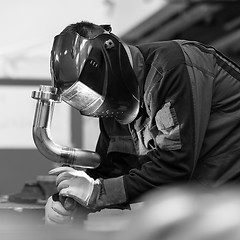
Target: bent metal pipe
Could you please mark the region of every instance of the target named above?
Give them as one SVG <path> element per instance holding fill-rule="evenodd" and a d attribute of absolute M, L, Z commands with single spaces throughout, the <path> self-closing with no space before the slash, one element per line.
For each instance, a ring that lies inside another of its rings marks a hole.
<path fill-rule="evenodd" d="M 100 157 L 97 153 L 87 150 L 83 150 L 76 148 L 61 146 L 55 143 L 51 138 L 50 129 L 51 131 L 51 125 L 54 108 L 55 103 L 61 102 L 61 96 L 57 92 L 57 88 L 51 86 L 41 85 L 40 84 L 39 91 L 32 91 L 32 98 L 37 100 L 32 132 L 33 132 L 33 136 L 34 142 L 37 148 L 40 152 L 42 154 L 51 161 L 67 165 L 83 168 L 96 168 L 100 163 Z"/>

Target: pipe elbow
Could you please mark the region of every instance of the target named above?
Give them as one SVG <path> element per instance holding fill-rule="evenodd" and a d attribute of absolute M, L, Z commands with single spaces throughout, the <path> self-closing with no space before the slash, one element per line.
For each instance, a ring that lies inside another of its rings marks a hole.
<path fill-rule="evenodd" d="M 97 153 L 90 151 L 80 149 L 76 148 L 61 146 L 55 143 L 51 138 L 48 129 L 43 127 L 35 127 L 37 126 L 33 127 L 33 136 L 34 142 L 36 146 L 41 153 L 43 155 L 50 160 L 54 162 L 68 165 L 73 166 L 90 169 L 98 167 L 100 164 L 100 157 Z"/>

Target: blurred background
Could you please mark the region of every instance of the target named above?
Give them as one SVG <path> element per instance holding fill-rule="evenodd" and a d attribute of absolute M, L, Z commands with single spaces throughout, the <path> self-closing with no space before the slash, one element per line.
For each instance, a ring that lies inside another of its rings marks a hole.
<path fill-rule="evenodd" d="M 236 62 L 240 64 L 240 3 L 235 0 L 96 0 L 40 0 L 1 0 L 0 5 L 1 10 L 0 19 L 1 32 L 0 45 L 0 108 L 1 112 L 0 123 L 0 194 L 9 194 L 19 191 L 27 180 L 34 180 L 40 175 L 47 175 L 53 164 L 40 154 L 33 143 L 32 134 L 32 126 L 36 102 L 31 96 L 32 91 L 38 90 L 39 85 L 51 85 L 49 66 L 50 53 L 54 36 L 69 24 L 84 20 L 100 24 L 112 24 L 113 32 L 129 44 L 137 44 L 154 41 L 176 39 L 185 39 L 194 40 L 214 46 Z M 61 145 L 72 146 L 84 149 L 94 150 L 99 132 L 97 119 L 82 117 L 78 112 L 63 102 L 55 105 L 52 127 L 52 136 L 55 142 Z"/>

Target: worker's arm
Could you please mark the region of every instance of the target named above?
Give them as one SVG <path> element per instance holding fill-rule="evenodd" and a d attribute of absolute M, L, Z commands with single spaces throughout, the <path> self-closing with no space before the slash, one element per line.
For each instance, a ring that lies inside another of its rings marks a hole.
<path fill-rule="evenodd" d="M 129 174 L 123 176 L 124 185 L 128 201 L 132 201 L 153 188 L 174 184 L 180 184 L 189 181 L 193 172 L 196 163 L 195 156 L 196 150 L 195 125 L 196 111 L 193 100 L 191 82 L 188 74 L 186 65 L 183 63 L 175 66 L 169 70 L 161 73 L 156 72 L 157 76 L 152 82 L 152 86 L 147 89 L 145 94 L 146 110 L 151 120 L 147 126 L 152 137 L 144 143 L 148 149 L 148 153 L 140 158 L 142 164 L 141 169 L 132 169 Z M 135 123 L 134 130 L 140 131 L 141 126 Z"/>

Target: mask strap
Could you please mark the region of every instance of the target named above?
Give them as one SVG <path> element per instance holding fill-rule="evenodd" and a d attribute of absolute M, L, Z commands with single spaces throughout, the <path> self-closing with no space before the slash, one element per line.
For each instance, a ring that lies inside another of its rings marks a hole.
<path fill-rule="evenodd" d="M 127 46 L 128 45 L 123 42 L 121 42 L 127 54 L 132 68 L 133 68 L 133 60 L 129 47 Z"/>

